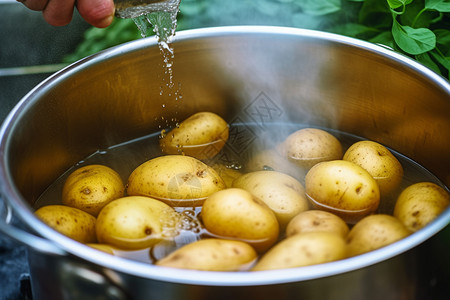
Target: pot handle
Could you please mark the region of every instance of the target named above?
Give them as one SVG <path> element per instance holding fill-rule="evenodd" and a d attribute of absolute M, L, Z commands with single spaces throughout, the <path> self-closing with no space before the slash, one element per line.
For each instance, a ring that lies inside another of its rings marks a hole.
<path fill-rule="evenodd" d="M 21 229 L 14 227 L 11 223 L 13 214 L 11 209 L 2 198 L 0 194 L 0 232 L 3 233 L 12 239 L 17 241 L 28 246 L 34 250 L 46 254 L 63 256 L 67 256 L 67 252 L 66 252 L 50 242 L 44 239 Z"/>

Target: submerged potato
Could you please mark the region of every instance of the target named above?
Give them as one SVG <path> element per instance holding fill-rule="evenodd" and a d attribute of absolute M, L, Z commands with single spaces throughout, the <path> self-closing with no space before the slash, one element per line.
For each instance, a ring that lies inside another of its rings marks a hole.
<path fill-rule="evenodd" d="M 222 164 L 215 164 L 211 166 L 218 174 L 223 180 L 227 188 L 232 187 L 232 184 L 235 179 L 242 175 L 242 174 L 239 170 L 228 167 L 226 165 Z"/>
<path fill-rule="evenodd" d="M 129 177 L 127 187 L 127 191 L 128 195 L 139 196 L 146 196 L 156 198 L 165 202 L 172 206 L 199 206 L 203 204 L 204 199 L 215 192 L 223 189 L 226 187 L 224 182 L 214 169 L 193 157 L 180 155 L 168 155 L 152 159 L 142 164 L 135 169 Z"/>
<path fill-rule="evenodd" d="M 450 197 L 447 191 L 435 184 L 430 182 L 420 182 L 412 185 L 408 187 L 401 193 L 396 202 L 393 215 L 403 222 L 408 229 L 414 232 L 422 228 L 428 224 L 446 209 L 450 204 Z"/>
<path fill-rule="evenodd" d="M 274 171 L 258 171 L 256 172 L 251 172 L 243 175 L 234 180 L 232 187 L 244 189 L 260 199 L 275 213 L 281 228 L 285 228 L 287 224 L 293 217 L 309 208 L 308 202 L 305 196 L 304 188 L 301 183 L 289 175 Z"/>
<path fill-rule="evenodd" d="M 96 241 L 96 236 L 95 232 L 96 228 L 96 218 L 89 214 L 79 209 L 62 205 L 47 205 L 49 206 L 44 206 L 35 211 L 36 216 L 49 226 L 61 233 L 81 243 L 92 243 Z"/>
<path fill-rule="evenodd" d="M 277 171 L 282 173 L 287 174 L 295 178 L 299 179 L 304 177 L 306 173 L 303 169 L 299 168 L 288 160 L 287 158 L 280 155 L 277 150 L 273 149 L 266 149 L 258 152 L 251 156 L 244 168 L 249 172 L 253 172 L 257 171 L 268 170 Z"/>
<path fill-rule="evenodd" d="M 309 210 L 300 213 L 293 218 L 288 224 L 286 230 L 286 237 L 307 232 L 327 232 L 334 233 L 344 238 L 346 237 L 349 231 L 349 227 L 341 218 L 336 215 L 329 212 L 324 211 L 320 210 Z"/>
<path fill-rule="evenodd" d="M 80 168 L 71 173 L 64 183 L 62 194 L 62 204 L 80 209 L 96 217 L 100 211 L 106 204 L 115 199 L 123 197 L 125 187 L 118 173 L 106 166 L 100 165 L 89 165 Z"/>
<path fill-rule="evenodd" d="M 378 143 L 371 141 L 360 141 L 352 145 L 351 145 L 344 155 L 343 160 L 350 161 L 360 166 L 367 171 L 374 177 L 379 187 L 381 196 L 388 195 L 397 189 L 401 182 L 403 175 L 403 170 L 402 166 L 395 156 L 385 147 Z"/>
<path fill-rule="evenodd" d="M 208 159 L 214 157 L 223 147 L 228 139 L 229 133 L 228 124 L 219 115 L 209 112 L 200 112 L 191 116 L 185 120 L 177 127 L 162 136 L 160 140 L 160 146 L 163 152 L 167 154 L 182 154 L 194 157 L 198 159 Z"/>
<path fill-rule="evenodd" d="M 151 198 L 138 196 L 130 196 L 114 200 L 104 207 L 98 216 L 97 220 L 96 233 L 99 243 L 105 243 L 123 249 L 140 249 L 149 247 L 166 238 L 171 238 L 177 234 L 176 223 L 177 225 L 178 216 L 173 208 L 162 202 Z"/>
<path fill-rule="evenodd" d="M 349 256 L 353 256 L 361 254 L 386 246 L 407 236 L 411 233 L 400 221 L 391 215 L 381 214 L 375 214 L 364 218 L 354 225 L 354 226 L 350 231 L 347 237 L 348 248 Z"/>
<path fill-rule="evenodd" d="M 339 140 L 329 133 L 323 130 L 314 128 L 306 128 L 297 131 L 288 136 L 284 142 L 279 147 L 281 153 L 291 161 L 300 167 L 307 170 L 319 162 L 341 159 L 343 153 L 342 146 Z"/>
<path fill-rule="evenodd" d="M 178 249 L 156 262 L 155 264 L 159 266 L 169 267 L 173 268 L 190 269 L 205 271 L 238 271 L 246 268 L 256 259 L 257 254 L 251 246 L 243 242 L 234 240 L 214 239 L 203 239 L 186 245 Z"/>
<path fill-rule="evenodd" d="M 306 194 L 316 208 L 328 211 L 334 213 L 342 218 L 348 223 L 354 223 L 363 217 L 372 213 L 377 209 L 380 201 L 380 197 L 378 185 L 371 175 L 365 170 L 352 162 L 340 160 L 323 162 L 316 165 L 310 169 L 306 176 L 305 180 Z"/>
<path fill-rule="evenodd" d="M 270 249 L 256 264 L 251 271 L 256 271 L 280 269 L 299 267 L 329 262 L 345 258 L 347 254 L 345 239 L 333 233 L 325 232 L 308 232 L 291 236 L 283 240 Z"/>
<path fill-rule="evenodd" d="M 250 243 L 258 251 L 264 251 L 277 241 L 279 230 L 279 225 L 275 215 L 272 211 L 266 204 L 246 190 L 235 188 L 230 188 L 215 193 L 208 197 L 203 205 L 201 215 L 204 226 L 211 233 L 223 238 L 229 238 L 241 240 Z"/>

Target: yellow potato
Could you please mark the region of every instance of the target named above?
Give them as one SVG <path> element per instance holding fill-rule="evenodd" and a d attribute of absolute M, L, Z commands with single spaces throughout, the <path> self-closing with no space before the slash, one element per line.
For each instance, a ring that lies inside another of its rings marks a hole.
<path fill-rule="evenodd" d="M 327 232 L 334 233 L 344 238 L 346 237 L 349 231 L 349 227 L 341 218 L 334 214 L 325 211 L 319 210 L 309 210 L 300 213 L 291 220 L 288 224 L 286 230 L 286 237 L 307 232 Z"/>
<path fill-rule="evenodd" d="M 265 170 L 271 170 L 276 171 L 287 174 L 297 179 L 303 179 L 306 173 L 303 169 L 299 168 L 291 162 L 286 158 L 281 156 L 276 149 L 266 149 L 258 152 L 251 156 L 248 162 L 246 163 L 245 168 L 248 172 L 260 171 Z"/>
<path fill-rule="evenodd" d="M 146 197 L 136 196 L 131 196 L 118 199 L 111 202 L 104 207 L 98 216 L 97 220 L 96 233 L 99 243 L 105 243 L 121 249 L 139 249 L 146 248 L 155 244 L 163 239 L 170 238 L 178 234 L 176 227 L 178 220 L 178 215 L 173 208 L 158 200 Z"/>
<path fill-rule="evenodd" d="M 264 251 L 276 242 L 278 237 L 279 229 L 279 225 L 275 215 L 272 211 L 266 204 L 246 190 L 235 188 L 230 188 L 215 193 L 208 197 L 204 203 L 202 208 L 201 217 L 205 228 L 212 234 L 222 238 L 229 238 L 241 240 L 250 243 L 258 251 Z"/>
<path fill-rule="evenodd" d="M 177 155 L 168 155 L 152 159 L 142 164 L 135 169 L 129 177 L 127 187 L 127 191 L 128 195 L 137 196 L 146 196 L 159 199 L 172 206 L 201 206 L 206 197 L 217 191 L 221 190 L 225 188 L 225 184 L 222 178 L 218 175 L 216 171 L 199 160 L 189 156 Z"/>
<path fill-rule="evenodd" d="M 344 155 L 343 160 L 350 161 L 360 166 L 371 174 L 376 181 L 379 187 L 381 196 L 388 195 L 395 191 L 399 186 L 402 180 L 403 174 L 403 170 L 402 166 L 395 156 L 385 147 L 378 143 L 371 141 L 360 141 L 350 146 Z"/>
<path fill-rule="evenodd" d="M 235 179 L 242 175 L 242 174 L 239 170 L 231 168 L 228 167 L 223 164 L 215 164 L 211 166 L 218 174 L 223 180 L 227 188 L 232 187 L 232 184 Z"/>
<path fill-rule="evenodd" d="M 281 229 L 284 229 L 290 220 L 299 213 L 304 211 L 309 208 L 308 202 L 305 196 L 304 188 L 301 183 L 289 175 L 274 171 L 257 171 L 245 174 L 234 180 L 232 187 L 244 189 L 263 201 L 275 214 L 278 220 Z"/>
<path fill-rule="evenodd" d="M 278 243 L 265 254 L 261 258 L 251 270 L 256 271 L 280 269 L 299 267 L 324 263 L 346 258 L 347 253 L 345 240 L 341 237 L 333 233 L 327 232 L 306 232 L 289 237 Z"/>
<path fill-rule="evenodd" d="M 411 233 L 400 221 L 391 215 L 381 214 L 375 214 L 364 218 L 354 225 L 354 226 L 350 231 L 347 237 L 348 251 L 349 256 L 355 256 L 361 254 L 386 246 L 399 240 L 407 236 Z"/>
<path fill-rule="evenodd" d="M 92 243 L 96 241 L 96 236 L 95 232 L 96 228 L 96 218 L 89 214 L 79 209 L 62 205 L 47 205 L 49 206 L 44 206 L 35 211 L 36 216 L 49 226 L 61 233 L 81 243 Z"/>
<path fill-rule="evenodd" d="M 414 232 L 424 227 L 432 221 L 450 205 L 450 197 L 447 191 L 435 184 L 430 182 L 420 182 L 412 185 L 406 188 L 399 196 L 395 205 L 394 212 L 394 216 L 404 223 L 408 229 Z"/>
<path fill-rule="evenodd" d="M 372 213 L 376 210 L 379 204 L 380 200 L 379 188 L 376 182 L 368 172 L 359 166 L 349 161 L 335 160 L 336 161 L 322 162 L 312 167 L 306 175 L 305 182 L 306 194 L 316 208 L 328 211 L 334 213 L 342 218 L 348 223 L 354 223 L 363 217 Z"/>
<path fill-rule="evenodd" d="M 320 162 L 342 159 L 343 150 L 340 141 L 332 135 L 324 130 L 312 128 L 306 128 L 297 131 L 288 136 L 285 141 L 279 147 L 281 154 L 300 167 L 306 170 L 310 169 L 311 167 Z"/>
<path fill-rule="evenodd" d="M 124 185 L 118 173 L 108 167 L 101 165 L 89 165 L 80 168 L 71 173 L 64 183 L 62 194 L 62 203 L 65 205 L 77 208 L 96 216 L 105 205 L 111 201 L 124 196 Z"/>
<path fill-rule="evenodd" d="M 216 239 L 211 238 L 197 241 L 186 245 L 178 249 L 156 262 L 155 264 L 159 266 L 169 267 L 173 268 L 190 269 L 205 271 L 238 271 L 247 269 L 252 262 L 257 258 L 257 254 L 251 246 L 243 242 L 234 240 Z"/>
<path fill-rule="evenodd" d="M 182 154 L 195 157 L 202 160 L 214 157 L 224 146 L 229 136 L 229 131 L 228 124 L 219 115 L 209 112 L 200 112 L 191 116 L 185 120 L 177 127 L 168 132 L 163 134 L 160 140 L 160 146 L 163 152 L 167 154 Z"/>
<path fill-rule="evenodd" d="M 114 247 L 111 246 L 106 244 L 89 243 L 85 245 L 95 249 L 109 254 L 114 255 Z"/>

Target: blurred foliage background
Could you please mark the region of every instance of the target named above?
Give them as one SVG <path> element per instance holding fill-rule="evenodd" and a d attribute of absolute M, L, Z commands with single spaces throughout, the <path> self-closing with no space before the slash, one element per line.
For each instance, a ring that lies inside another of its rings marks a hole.
<path fill-rule="evenodd" d="M 285 26 L 318 30 L 340 34 L 384 45 L 398 52 L 405 54 L 427 66 L 436 72 L 449 79 L 450 61 L 450 0 L 444 0 L 181 0 L 180 9 L 177 19 L 177 31 L 189 29 L 216 26 L 239 25 L 264 25 Z M 116 19 L 107 29 L 90 28 L 85 33 L 83 42 L 79 44 L 76 50 L 64 58 L 64 62 L 69 63 L 107 48 L 130 41 L 141 38 L 140 33 L 132 19 Z"/>

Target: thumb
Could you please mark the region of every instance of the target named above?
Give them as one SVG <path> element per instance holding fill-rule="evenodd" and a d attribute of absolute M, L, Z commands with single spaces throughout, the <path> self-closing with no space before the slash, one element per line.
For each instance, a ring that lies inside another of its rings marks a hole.
<path fill-rule="evenodd" d="M 103 28 L 109 26 L 113 20 L 114 16 L 115 9 L 113 0 L 77 0 L 77 8 L 82 18 L 86 20 L 90 24 L 96 27 Z"/>

